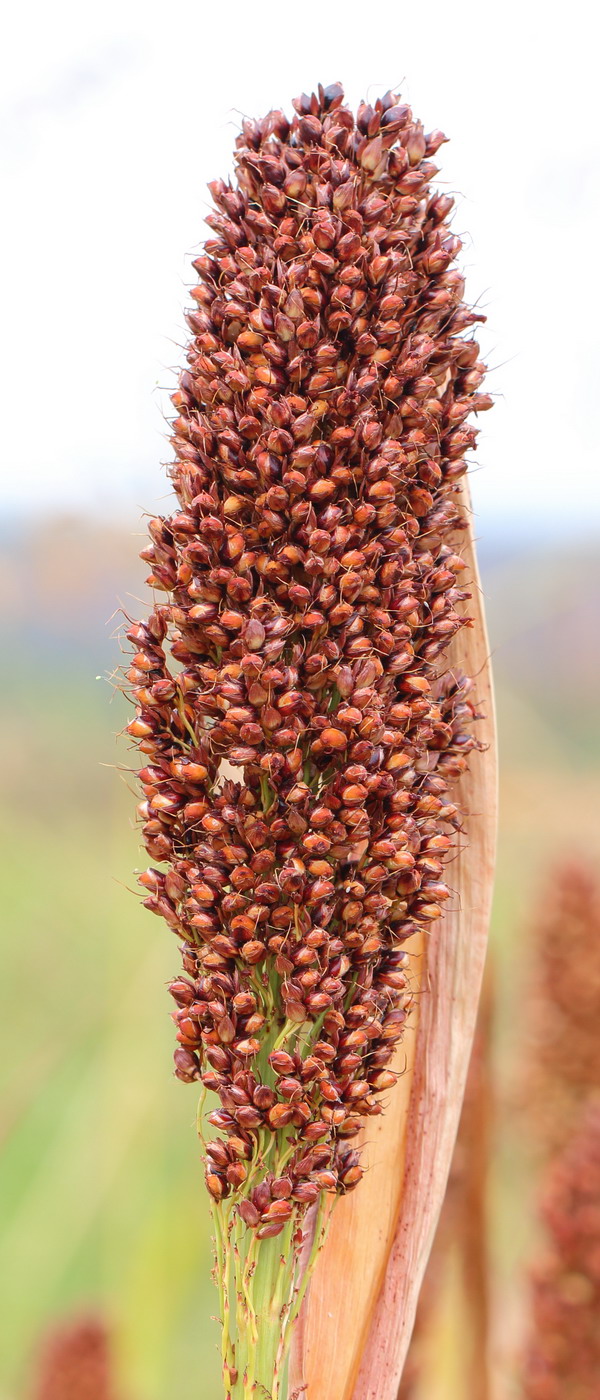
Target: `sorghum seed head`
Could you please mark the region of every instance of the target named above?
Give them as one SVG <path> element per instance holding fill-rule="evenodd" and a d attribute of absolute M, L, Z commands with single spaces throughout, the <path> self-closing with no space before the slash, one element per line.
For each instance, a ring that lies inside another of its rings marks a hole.
<path fill-rule="evenodd" d="M 91 1316 L 77 1319 L 57 1327 L 49 1334 L 41 1350 L 32 1392 L 34 1400 L 116 1400 L 116 1389 L 110 1339 L 105 1322 L 100 1318 Z"/>
<path fill-rule="evenodd" d="M 524 1361 L 523 1394 L 529 1400 L 544 1400 L 548 1396 L 559 1396 L 565 1400 L 596 1393 L 600 1368 L 600 1106 L 597 1100 L 584 1113 L 568 1147 L 553 1163 L 544 1195 L 542 1214 L 547 1234 L 547 1248 L 531 1277 L 533 1325 Z"/>
<path fill-rule="evenodd" d="M 196 267 L 187 361 L 174 396 L 174 513 L 150 521 L 150 545 L 142 552 L 159 598 L 149 618 L 127 631 L 135 652 L 129 678 L 137 710 L 127 730 L 144 754 L 140 816 L 147 851 L 160 866 L 142 877 L 148 904 L 181 939 L 186 976 L 172 984 L 177 1024 L 176 1074 L 187 1082 L 201 1077 L 221 1101 L 208 1120 L 224 1137 L 207 1148 L 207 1186 L 216 1201 L 234 1191 L 243 1220 L 263 1238 L 278 1234 L 293 1211 L 302 1212 L 322 1190 L 347 1191 L 362 1177 L 358 1154 L 346 1146 L 396 1080 L 388 1065 L 411 1008 L 401 945 L 440 917 L 448 890 L 441 876 L 460 816 L 446 793 L 466 767 L 476 712 L 469 681 L 444 664 L 445 649 L 465 624 L 458 485 L 477 435 L 468 414 L 487 408 L 477 344 L 465 334 L 480 317 L 462 303 L 463 280 L 451 267 L 460 245 L 446 223 L 452 201 L 431 190 L 429 157 L 445 138 L 424 129 L 391 93 L 351 114 L 336 83 L 296 102 L 291 123 L 280 112 L 244 125 L 236 144 L 236 183 L 212 182 L 211 236 Z M 265 1131 L 286 1144 L 286 1173 L 249 1188 L 245 1165 Z"/>
<path fill-rule="evenodd" d="M 583 1105 L 600 1084 L 600 1038 L 597 1031 L 600 1020 L 600 891 L 594 873 L 582 863 L 572 860 L 558 867 L 543 892 L 535 927 L 527 1023 L 526 1072 L 517 1089 L 520 1104 L 526 1109 L 528 1126 L 533 1129 L 537 1146 L 545 1156 L 561 1148 Z"/>

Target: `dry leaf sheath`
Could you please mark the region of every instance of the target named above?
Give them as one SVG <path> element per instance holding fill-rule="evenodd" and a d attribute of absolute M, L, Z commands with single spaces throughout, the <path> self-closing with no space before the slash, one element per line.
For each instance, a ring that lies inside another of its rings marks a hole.
<path fill-rule="evenodd" d="M 547 1157 L 564 1148 L 585 1104 L 600 1085 L 600 888 L 594 870 L 579 861 L 572 860 L 561 865 L 547 878 L 536 921 L 531 984 L 528 998 L 525 1055 L 526 1072 L 518 1086 L 518 1105 L 524 1112 L 528 1130 L 540 1155 Z"/>
<path fill-rule="evenodd" d="M 408 107 L 391 94 L 351 114 L 336 84 L 296 101 L 292 122 L 280 110 L 244 124 L 235 151 L 236 183 L 213 182 L 212 234 L 197 260 L 187 364 L 173 398 L 176 511 L 150 522 L 150 582 L 162 595 L 147 620 L 128 629 L 136 649 L 128 675 L 138 710 L 128 729 L 144 755 L 143 837 L 154 866 L 142 876 L 147 907 L 163 917 L 183 944 L 183 975 L 172 984 L 177 1028 L 176 1073 L 218 1096 L 207 1121 L 216 1134 L 203 1144 L 214 1217 L 226 1395 L 283 1400 L 290 1332 L 323 1238 L 327 1201 L 350 1193 L 363 1176 L 362 1127 L 370 1140 L 394 1087 L 416 1037 L 402 1041 L 425 959 L 410 958 L 440 918 L 456 868 L 461 816 L 454 790 L 476 748 L 474 686 L 461 665 L 469 574 L 459 544 L 467 519 L 460 485 L 477 435 L 468 415 L 489 407 L 477 343 L 467 333 L 480 317 L 462 303 L 463 278 L 452 265 L 461 243 L 447 228 L 452 199 L 430 189 L 441 132 L 425 135 Z M 469 1048 L 448 1060 L 450 1092 L 458 1107 Z M 472 1033 L 481 964 L 474 958 L 465 1026 Z M 450 1156 L 452 1124 L 439 1152 Z"/>

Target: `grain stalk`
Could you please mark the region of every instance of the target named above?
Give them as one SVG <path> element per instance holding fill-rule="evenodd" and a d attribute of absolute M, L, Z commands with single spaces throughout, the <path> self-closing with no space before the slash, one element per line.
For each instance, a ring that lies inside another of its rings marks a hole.
<path fill-rule="evenodd" d="M 175 394 L 173 483 L 179 503 L 171 516 L 150 521 L 150 584 L 163 595 L 148 618 L 127 630 L 136 649 L 127 675 L 137 708 L 128 730 L 144 755 L 140 817 L 153 866 L 140 877 L 147 907 L 163 917 L 182 943 L 183 975 L 174 981 L 177 1076 L 218 1097 L 198 1114 L 214 1222 L 225 1392 L 230 1400 L 349 1396 L 356 1365 L 336 1349 L 335 1288 L 321 1284 L 334 1258 L 338 1289 L 369 1288 L 353 1318 L 352 1341 L 364 1339 L 386 1266 L 378 1244 L 406 1211 L 417 1253 L 402 1311 L 402 1337 L 385 1365 L 388 1386 L 399 1381 L 405 1334 L 447 1175 L 476 1012 L 489 893 L 494 802 L 487 647 L 474 566 L 464 474 L 476 433 L 467 416 L 489 407 L 477 342 L 465 333 L 482 317 L 462 303 L 463 279 L 452 264 L 461 244 L 446 224 L 453 199 L 430 188 L 442 132 L 428 134 L 391 92 L 352 115 L 335 84 L 296 101 L 293 121 L 277 110 L 260 121 L 244 120 L 235 151 L 236 182 L 213 181 L 212 236 L 196 260 L 187 362 Z M 353 1254 L 351 1220 L 369 1237 L 370 1262 Z M 473 811 L 471 856 L 467 852 L 462 820 Z M 293 1333 L 298 1339 L 287 1383 L 287 1358 Z M 312 1356 L 328 1370 L 312 1382 Z M 442 1089 L 449 1102 L 441 1113 L 432 1100 Z M 349 1207 L 361 1181 L 356 1217 Z"/>

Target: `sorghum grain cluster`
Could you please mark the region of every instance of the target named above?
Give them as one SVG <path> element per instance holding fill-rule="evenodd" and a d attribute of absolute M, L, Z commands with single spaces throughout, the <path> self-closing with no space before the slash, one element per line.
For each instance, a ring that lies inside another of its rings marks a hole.
<path fill-rule="evenodd" d="M 176 1073 L 184 1081 L 200 1080 L 221 1099 L 209 1120 L 220 1135 L 206 1145 L 208 1189 L 217 1201 L 236 1193 L 242 1218 L 261 1238 L 277 1234 L 323 1191 L 346 1192 L 362 1177 L 354 1138 L 398 1077 L 390 1067 L 410 1006 L 405 941 L 440 917 L 449 892 L 443 868 L 455 845 L 460 816 L 450 791 L 474 745 L 472 683 L 447 665 L 445 651 L 467 619 L 457 491 L 477 432 L 466 419 L 492 402 L 479 392 L 484 370 L 469 329 L 481 317 L 463 304 L 463 276 L 452 266 L 461 242 L 447 227 L 453 199 L 430 188 L 442 132 L 425 133 L 408 107 L 390 93 L 352 114 L 338 83 L 296 101 L 293 121 L 277 110 L 260 121 L 245 120 L 236 145 L 236 180 L 210 185 L 216 209 L 207 219 L 213 234 L 196 260 L 187 362 L 174 397 L 175 513 L 150 521 L 150 583 L 164 599 L 127 633 L 136 649 L 128 675 L 138 710 L 128 728 L 145 757 L 140 812 L 147 851 L 158 864 L 141 876 L 148 908 L 162 916 L 183 944 L 183 975 L 171 984 L 177 1027 Z"/>
<path fill-rule="evenodd" d="M 57 1326 L 49 1335 L 41 1352 L 33 1390 L 33 1400 L 118 1400 L 114 1384 L 110 1341 L 106 1327 L 101 1318 L 84 1317 Z"/>
<path fill-rule="evenodd" d="M 533 1332 L 525 1360 L 523 1394 L 529 1400 L 600 1400 L 600 1103 L 589 1106 L 568 1148 L 554 1165 L 546 1192 L 542 1213 L 547 1232 L 547 1248 L 532 1276 Z"/>
<path fill-rule="evenodd" d="M 524 1109 L 537 1146 L 546 1156 L 564 1147 L 585 1103 L 600 1084 L 600 892 L 594 872 L 583 863 L 572 860 L 563 864 L 546 884 L 535 928 L 534 962 L 528 1006 L 526 1073 L 517 1093 Z"/>

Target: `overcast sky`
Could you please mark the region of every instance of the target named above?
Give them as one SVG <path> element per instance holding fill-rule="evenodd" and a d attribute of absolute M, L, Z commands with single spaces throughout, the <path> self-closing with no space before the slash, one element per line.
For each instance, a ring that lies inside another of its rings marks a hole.
<path fill-rule="evenodd" d="M 597 103 L 598 35 L 590 32 L 595 7 L 581 0 L 555 9 L 548 3 L 424 0 L 417 3 L 277 3 L 105 0 L 99 5 L 46 1 L 12 7 L 4 26 L 1 84 L 1 142 L 5 212 L 0 226 L 2 287 L 1 442 L 5 510 L 83 509 L 130 517 L 142 507 L 156 508 L 166 488 L 163 478 L 166 392 L 179 359 L 191 258 L 203 236 L 207 180 L 226 172 L 241 113 L 258 115 L 322 81 L 343 80 L 351 102 L 396 86 L 429 128 L 441 126 L 452 139 L 439 153 L 444 185 L 459 195 L 455 229 L 464 235 L 468 295 L 489 314 L 484 336 L 497 407 L 484 417 L 473 489 L 482 532 L 599 528 L 600 500 L 596 429 L 600 355 L 598 274 L 599 150 Z"/>

